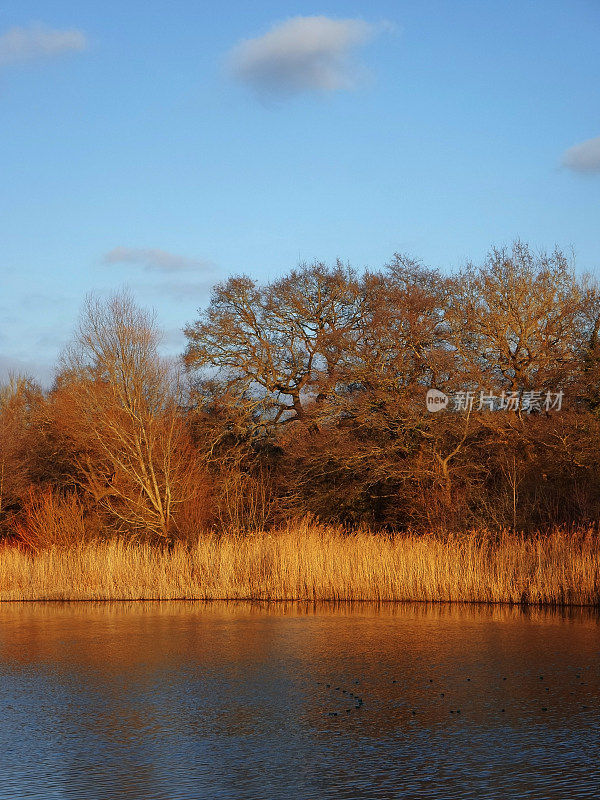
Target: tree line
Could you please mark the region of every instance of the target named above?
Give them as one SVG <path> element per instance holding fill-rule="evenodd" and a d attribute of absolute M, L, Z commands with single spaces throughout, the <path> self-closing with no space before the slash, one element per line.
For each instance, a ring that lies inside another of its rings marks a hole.
<path fill-rule="evenodd" d="M 160 332 L 153 317 L 124 292 L 105 300 L 91 297 L 86 301 L 72 342 L 61 357 L 52 389 L 45 392 L 29 377 L 16 377 L 0 388 L 0 528 L 5 536 L 16 536 L 31 545 L 113 533 L 168 541 L 196 536 L 204 529 L 253 531 L 306 515 L 324 522 L 391 531 L 487 528 L 512 528 L 524 531 L 595 521 L 600 513 L 600 341 L 600 291 L 590 276 L 579 276 L 563 252 L 539 253 L 520 241 L 492 250 L 481 264 L 470 264 L 449 276 L 398 253 L 382 270 L 359 272 L 341 263 L 304 265 L 265 285 L 245 276 L 235 276 L 214 288 L 209 304 L 185 329 L 188 345 L 179 363 L 160 357 Z M 427 409 L 426 393 L 431 389 L 461 400 L 434 414 Z"/>

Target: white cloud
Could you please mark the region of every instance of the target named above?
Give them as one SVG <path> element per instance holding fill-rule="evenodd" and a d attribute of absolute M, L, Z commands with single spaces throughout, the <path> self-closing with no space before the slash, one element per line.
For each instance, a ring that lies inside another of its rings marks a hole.
<path fill-rule="evenodd" d="M 82 31 L 76 29 L 58 30 L 38 24 L 26 28 L 20 27 L 13 27 L 0 36 L 0 65 L 23 62 L 43 58 L 49 58 L 69 52 L 81 52 L 87 47 L 87 41 L 85 35 Z"/>
<path fill-rule="evenodd" d="M 116 247 L 104 256 L 103 263 L 108 264 L 129 263 L 143 266 L 148 271 L 156 271 L 166 273 L 171 273 L 189 270 L 208 269 L 210 266 L 209 262 L 174 254 L 160 249 L 142 248 Z"/>
<path fill-rule="evenodd" d="M 570 148 L 564 153 L 562 161 L 563 165 L 574 171 L 587 173 L 600 172 L 600 137 L 596 137 L 585 141 Z"/>
<path fill-rule="evenodd" d="M 284 96 L 304 92 L 331 92 L 355 88 L 357 80 L 357 71 L 351 57 L 354 50 L 372 38 L 382 28 L 358 19 L 334 19 L 324 16 L 299 17 L 277 24 L 262 36 L 240 42 L 229 54 L 229 69 L 232 76 L 263 94 Z"/>

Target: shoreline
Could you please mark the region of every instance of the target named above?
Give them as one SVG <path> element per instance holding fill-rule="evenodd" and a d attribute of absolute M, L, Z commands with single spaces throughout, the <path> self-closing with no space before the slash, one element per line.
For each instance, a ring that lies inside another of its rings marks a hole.
<path fill-rule="evenodd" d="M 44 597 L 23 599 L 12 599 L 0 598 L 0 605 L 35 604 L 98 604 L 150 603 L 154 604 L 165 603 L 175 603 L 190 604 L 197 603 L 214 604 L 221 603 L 232 604 L 241 603 L 261 605 L 280 605 L 285 604 L 309 606 L 329 605 L 342 606 L 354 605 L 393 606 L 427 605 L 438 606 L 502 607 L 511 609 L 534 610 L 554 610 L 558 611 L 567 609 L 600 610 L 600 600 L 593 603 L 575 603 L 543 602 L 535 603 L 506 601 L 466 600 L 437 600 L 409 599 L 393 600 L 345 599 L 338 600 L 327 598 L 312 600 L 289 598 L 273 598 L 265 599 L 249 597 L 215 597 L 207 598 L 198 596 L 196 597 L 119 597 L 107 598 L 97 597 L 65 599 Z"/>

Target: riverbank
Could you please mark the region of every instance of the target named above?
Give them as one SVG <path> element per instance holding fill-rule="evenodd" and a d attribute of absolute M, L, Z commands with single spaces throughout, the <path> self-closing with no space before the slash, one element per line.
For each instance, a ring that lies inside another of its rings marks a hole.
<path fill-rule="evenodd" d="M 480 533 L 451 536 L 425 535 L 384 536 L 361 531 L 351 535 L 336 529 L 311 525 L 302 525 L 277 532 L 248 535 L 202 535 L 195 544 L 176 544 L 170 549 L 119 540 L 98 541 L 67 548 L 56 547 L 33 553 L 6 546 L 0 553 L 0 601 L 47 600 L 230 599 L 283 600 L 496 602 L 565 605 L 600 604 L 600 539 L 596 531 L 557 532 L 526 538 L 507 533 L 498 536 Z"/>

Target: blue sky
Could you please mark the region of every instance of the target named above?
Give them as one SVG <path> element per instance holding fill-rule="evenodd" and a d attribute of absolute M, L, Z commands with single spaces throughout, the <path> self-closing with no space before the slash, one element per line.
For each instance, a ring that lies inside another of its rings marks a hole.
<path fill-rule="evenodd" d="M 490 246 L 520 237 L 539 247 L 574 248 L 578 269 L 596 271 L 600 264 L 599 216 L 600 206 L 600 2 L 596 0 L 448 0 L 327 2 L 160 2 L 34 2 L 19 0 L 0 7 L 0 171 L 0 379 L 10 368 L 30 371 L 48 383 L 54 359 L 71 335 L 84 294 L 129 285 L 141 303 L 156 308 L 171 353 L 183 349 L 182 328 L 208 300 L 210 285 L 236 272 L 268 280 L 302 261 L 343 259 L 358 268 L 382 266 L 396 251 L 404 251 L 446 271 L 482 257 Z"/>

